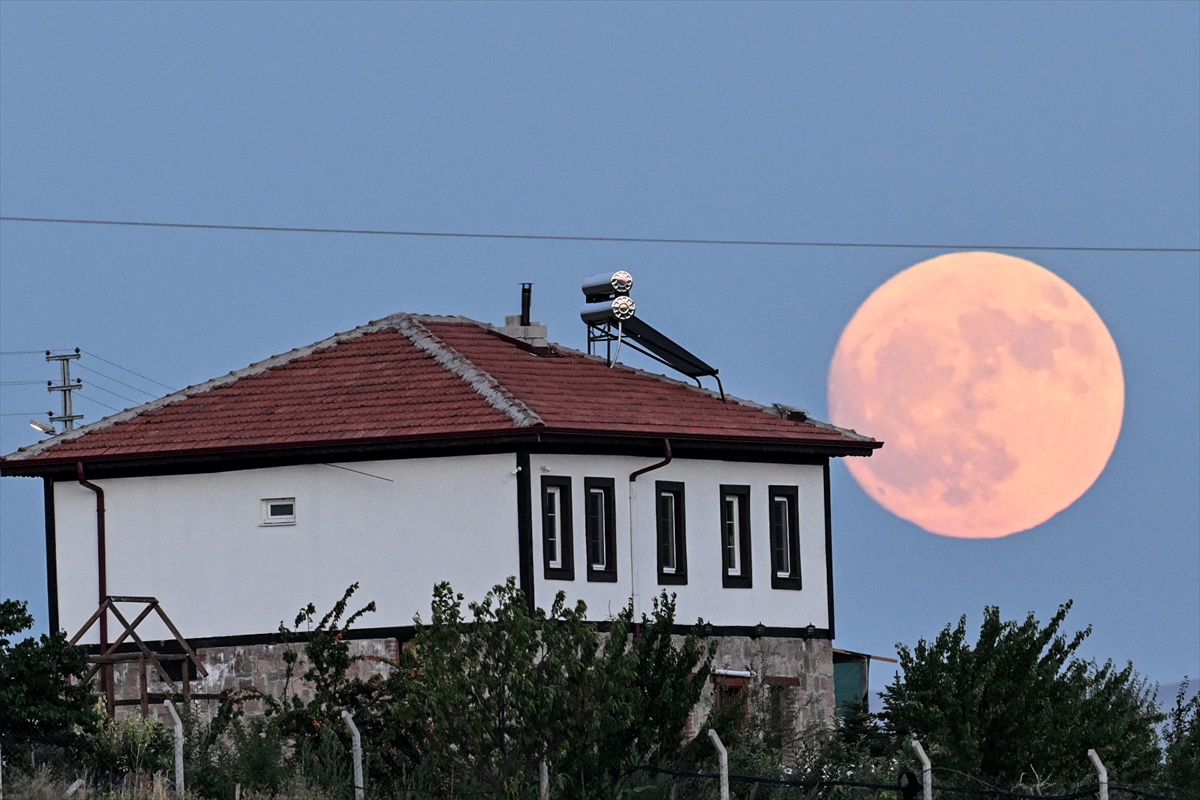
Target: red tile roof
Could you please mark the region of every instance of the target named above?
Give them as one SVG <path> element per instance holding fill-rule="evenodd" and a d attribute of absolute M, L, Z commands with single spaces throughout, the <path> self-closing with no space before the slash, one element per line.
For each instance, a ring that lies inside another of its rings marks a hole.
<path fill-rule="evenodd" d="M 620 365 L 609 368 L 604 360 L 561 347 L 532 348 L 497 333 L 491 326 L 463 318 L 398 314 L 242 369 L 22 449 L 0 460 L 9 467 L 78 460 L 96 461 L 325 445 L 464 437 L 508 433 L 528 428 L 565 433 L 735 440 L 816 446 L 833 454 L 865 454 L 880 444 L 874 440 L 812 420 L 794 422 L 767 408 L 731 397 L 727 403 L 707 390 Z"/>

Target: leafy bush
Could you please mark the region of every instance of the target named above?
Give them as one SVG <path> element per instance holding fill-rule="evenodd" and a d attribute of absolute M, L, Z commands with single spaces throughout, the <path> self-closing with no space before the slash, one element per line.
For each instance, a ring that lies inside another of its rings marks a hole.
<path fill-rule="evenodd" d="M 512 578 L 494 588 L 481 602 L 469 604 L 470 621 L 462 614 L 462 598 L 445 583 L 435 589 L 431 625 L 420 627 L 414 642 L 414 721 L 425 720 L 428 754 L 443 776 L 456 772 L 483 790 L 512 796 L 534 784 L 543 760 L 551 770 L 563 768 L 555 786 L 564 797 L 586 797 L 609 793 L 629 761 L 661 762 L 674 757 L 680 750 L 687 718 L 707 678 L 715 647 L 704 648 L 694 632 L 676 646 L 672 638 L 675 616 L 675 602 L 664 594 L 653 602 L 653 613 L 634 625 L 632 606 L 625 607 L 612 622 L 603 646 L 594 626 L 587 623 L 584 602 L 568 607 L 561 591 L 548 611 L 531 609 Z"/>
<path fill-rule="evenodd" d="M 129 776 L 149 776 L 158 773 L 167 774 L 173 769 L 174 749 L 174 734 L 153 717 L 142 718 L 138 715 L 130 715 L 108 724 L 92 739 L 92 759 L 93 773 L 102 784 L 119 785 Z"/>
<path fill-rule="evenodd" d="M 269 794 L 282 792 L 294 782 L 295 772 L 287 758 L 287 741 L 277 726 L 264 716 L 233 719 L 219 719 L 209 725 L 192 713 L 185 716 L 185 771 L 189 790 L 206 797 L 232 797 L 238 784 L 247 791 Z"/>
<path fill-rule="evenodd" d="M 349 785 L 349 737 L 340 712 L 350 710 L 362 735 L 368 785 L 390 792 L 482 792 L 513 797 L 536 785 L 541 764 L 570 766 L 555 781 L 557 793 L 568 798 L 610 793 L 626 762 L 665 762 L 679 755 L 686 720 L 706 681 L 715 645 L 703 646 L 697 635 L 674 637 L 675 604 L 666 594 L 654 600 L 652 613 L 635 624 L 631 605 L 622 610 L 603 637 L 587 619 L 583 602 L 569 608 L 560 592 L 549 611 L 531 608 L 512 577 L 463 609 L 464 598 L 445 583 L 435 587 L 429 624 L 418 623 L 417 635 L 394 662 L 350 653 L 349 628 L 375 604 L 346 615 L 356 584 L 319 621 L 311 604 L 296 617 L 295 627 L 313 626 L 303 648 L 286 653 L 288 689 L 282 698 L 251 690 L 232 694 L 212 726 L 194 734 L 195 788 L 225 794 L 238 775 L 269 776 L 242 784 L 271 791 L 296 778 L 334 794 Z M 387 674 L 350 678 L 353 666 L 369 658 L 386 662 Z M 263 701 L 267 716 L 261 721 L 246 720 L 242 709 L 251 698 Z M 291 686 L 300 679 L 312 685 L 312 700 L 307 702 Z M 301 635 L 281 624 L 282 639 L 295 643 Z"/>
<path fill-rule="evenodd" d="M 61 749 L 79 756 L 86 749 L 88 738 L 99 730 L 101 718 L 95 707 L 96 698 L 89 684 L 72 685 L 68 679 L 82 677 L 88 668 L 87 657 L 82 648 L 69 646 L 62 632 L 41 636 L 39 640 L 29 637 L 15 643 L 11 637 L 32 627 L 33 620 L 24 601 L 0 600 L 0 749 L 7 753 L 28 751 L 30 747 Z M 20 759 L 13 759 L 13 765 L 21 768 L 27 765 Z"/>

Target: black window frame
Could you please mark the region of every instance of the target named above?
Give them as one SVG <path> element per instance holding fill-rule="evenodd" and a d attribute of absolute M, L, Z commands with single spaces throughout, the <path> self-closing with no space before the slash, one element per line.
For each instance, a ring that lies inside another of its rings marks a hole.
<path fill-rule="evenodd" d="M 615 478 L 598 478 L 584 477 L 584 515 L 585 519 L 584 534 L 585 555 L 587 570 L 587 581 L 592 582 L 614 582 L 618 581 L 617 566 L 615 490 Z M 594 567 L 590 546 L 592 537 L 590 517 L 588 513 L 588 504 L 593 490 L 602 490 L 604 494 L 604 525 L 603 538 L 605 546 L 605 567 L 599 570 Z"/>
<path fill-rule="evenodd" d="M 747 485 L 720 485 L 719 506 L 719 527 L 721 555 L 722 588 L 752 588 L 752 566 L 751 507 L 751 487 Z M 731 575 L 729 571 L 730 566 L 726 544 L 726 498 L 731 495 L 739 497 L 738 512 L 739 541 L 738 546 L 739 563 L 740 571 Z"/>
<path fill-rule="evenodd" d="M 685 489 L 684 483 L 675 481 L 655 481 L 655 537 L 659 585 L 687 585 L 687 567 Z M 668 572 L 665 565 L 663 498 L 664 493 L 674 497 L 675 515 L 674 545 L 676 565 L 674 571 Z"/>
<path fill-rule="evenodd" d="M 571 489 L 571 478 L 564 476 L 541 476 L 541 500 L 544 576 L 545 580 L 562 580 L 573 581 L 575 577 L 573 551 L 573 523 Z M 551 545 L 549 504 L 550 488 L 558 488 L 560 528 L 561 533 L 559 567 L 552 567 L 550 549 Z"/>
<path fill-rule="evenodd" d="M 768 486 L 768 524 L 771 559 L 771 585 L 773 589 L 800 590 L 802 586 L 801 577 L 801 556 L 799 536 L 798 486 Z M 787 506 L 789 566 L 788 574 L 782 576 L 778 558 L 777 537 L 775 522 L 776 500 L 780 498 L 786 498 L 788 502 Z"/>

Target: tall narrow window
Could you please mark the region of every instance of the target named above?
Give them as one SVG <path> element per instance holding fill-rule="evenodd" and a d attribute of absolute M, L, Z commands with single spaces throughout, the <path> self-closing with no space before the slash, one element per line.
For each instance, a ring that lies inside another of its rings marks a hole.
<path fill-rule="evenodd" d="M 722 566 L 722 585 L 726 588 L 752 588 L 750 518 L 750 486 L 721 485 L 720 490 L 720 507 Z"/>
<path fill-rule="evenodd" d="M 574 568 L 572 530 L 571 482 L 569 477 L 542 476 L 542 524 L 544 567 L 544 575 L 547 580 L 574 580 Z"/>
<path fill-rule="evenodd" d="M 741 498 L 735 495 L 726 495 L 724 499 L 724 506 L 723 513 L 725 570 L 728 575 L 741 575 L 740 540 L 740 521 L 738 512 Z"/>
<path fill-rule="evenodd" d="M 682 585 L 687 583 L 686 532 L 684 502 L 684 485 L 678 482 L 666 481 L 656 481 L 655 486 L 658 557 L 658 576 L 660 585 Z"/>
<path fill-rule="evenodd" d="M 562 546 L 561 488 L 556 486 L 546 487 L 545 495 L 546 546 L 548 566 L 552 568 L 561 568 L 562 564 L 561 544 Z"/>
<path fill-rule="evenodd" d="M 585 534 L 587 554 L 587 572 L 589 581 L 608 582 L 616 581 L 615 480 L 603 478 L 585 478 Z"/>
<path fill-rule="evenodd" d="M 607 551 L 604 533 L 606 527 L 606 493 L 604 489 L 595 487 L 588 489 L 587 510 L 588 547 L 590 567 L 594 570 L 605 570 L 607 566 Z"/>
<path fill-rule="evenodd" d="M 798 508 L 798 491 L 796 487 L 771 486 L 769 490 L 769 515 L 772 562 L 771 568 L 772 588 L 779 589 L 801 589 Z"/>

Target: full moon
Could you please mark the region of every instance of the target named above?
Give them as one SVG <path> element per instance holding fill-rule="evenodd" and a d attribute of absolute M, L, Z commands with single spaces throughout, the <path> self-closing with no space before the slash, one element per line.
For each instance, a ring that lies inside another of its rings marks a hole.
<path fill-rule="evenodd" d="M 1070 284 L 1038 265 L 1018 258 L 986 252 L 948 254 L 916 265 L 888 280 L 863 303 L 840 337 L 829 372 L 829 404 L 832 421 L 886 442 L 872 457 L 845 459 L 850 472 L 867 493 L 889 511 L 933 533 L 962 538 L 998 538 L 1037 526 L 1075 502 L 1101 474 L 1117 442 L 1124 409 L 1123 373 L 1116 345 L 1096 311 Z"/>

